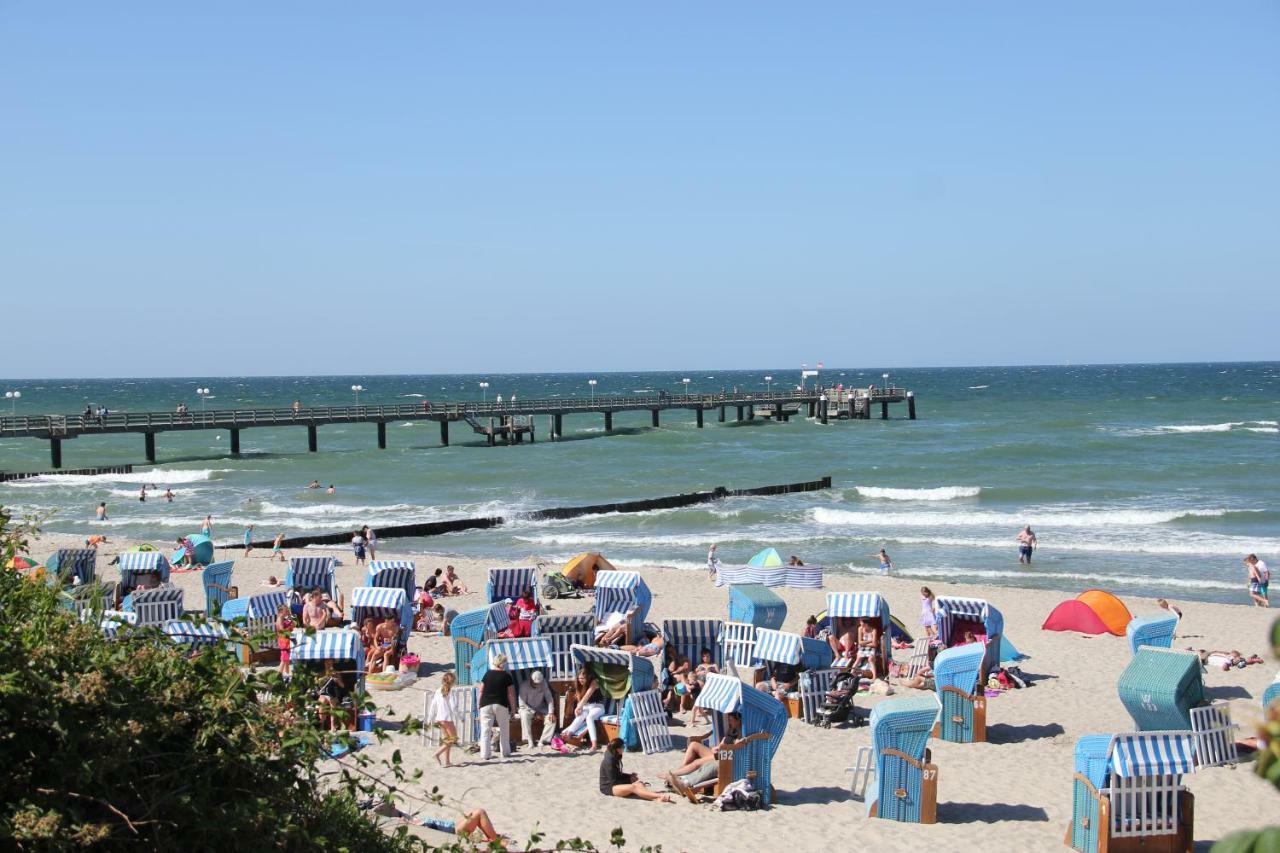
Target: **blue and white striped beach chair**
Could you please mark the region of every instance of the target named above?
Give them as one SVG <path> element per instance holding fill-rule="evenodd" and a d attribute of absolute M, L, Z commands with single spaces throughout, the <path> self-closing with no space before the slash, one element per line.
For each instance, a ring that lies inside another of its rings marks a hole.
<path fill-rule="evenodd" d="M 81 620 L 85 621 L 96 618 L 105 639 L 115 639 L 123 633 L 137 624 L 137 614 L 129 611 L 110 610 L 94 611 L 87 609 L 81 612 Z"/>
<path fill-rule="evenodd" d="M 87 584 L 95 578 L 97 550 L 92 548 L 84 549 L 59 549 L 45 561 L 45 568 L 50 574 L 63 578 L 69 584 L 72 578 L 78 579 L 81 585 Z"/>
<path fill-rule="evenodd" d="M 936 822 L 938 768 L 932 762 L 927 744 L 939 715 L 940 706 L 933 696 L 917 696 L 883 700 L 873 708 L 869 721 L 872 743 L 859 749 L 855 766 L 851 769 L 851 795 L 856 799 L 864 799 L 868 816 L 903 822 L 932 824 Z"/>
<path fill-rule="evenodd" d="M 1126 637 L 1132 654 L 1136 655 L 1140 647 L 1162 648 L 1167 649 L 1172 647 L 1175 631 L 1179 620 L 1176 614 L 1170 613 L 1132 619 L 1126 627 Z"/>
<path fill-rule="evenodd" d="M 803 638 L 795 633 L 756 627 L 754 651 L 755 660 L 764 666 L 768 677 L 774 677 L 777 663 L 800 668 L 803 662 Z M 800 700 L 800 686 L 798 677 L 796 685 L 787 695 L 787 699 L 794 702 L 794 706 L 788 708 L 789 716 L 802 717 L 802 710 Z"/>
<path fill-rule="evenodd" d="M 464 686 L 477 682 L 471 670 L 473 658 L 486 642 L 508 627 L 510 623 L 508 613 L 509 602 L 504 600 L 460 613 L 455 617 L 450 625 L 450 635 L 453 642 L 457 683 Z"/>
<path fill-rule="evenodd" d="M 986 742 L 986 714 L 985 685 L 980 679 L 986 649 L 979 642 L 945 648 L 936 655 L 933 665 L 936 694 L 942 709 L 936 735 L 943 740 L 959 743 Z"/>
<path fill-rule="evenodd" d="M 275 632 L 275 623 L 279 606 L 288 604 L 288 594 L 282 589 L 229 600 L 222 605 L 221 620 L 234 626 L 242 636 L 252 638 L 253 642 L 241 642 L 237 644 L 243 663 L 250 663 L 253 653 L 266 649 L 278 649 Z"/>
<path fill-rule="evenodd" d="M 827 601 L 826 615 L 833 635 L 838 636 L 844 632 L 842 623 L 846 620 L 868 619 L 875 627 L 878 633 L 878 657 L 876 661 L 876 671 L 882 679 L 888 676 L 888 664 L 891 659 L 891 635 L 893 626 L 888 602 L 877 592 L 829 592 L 826 597 Z"/>
<path fill-rule="evenodd" d="M 786 728 L 788 717 L 785 706 L 769 694 L 743 684 L 738 678 L 721 674 L 708 675 L 705 685 L 695 701 L 695 706 L 709 711 L 712 719 L 711 745 L 719 744 L 727 730 L 724 715 L 732 713 L 740 714 L 742 731 L 737 742 L 718 753 L 719 772 L 713 794 L 718 796 L 728 784 L 747 778 L 753 788 L 761 793 L 766 804 L 772 804 L 774 797 L 771 775 L 772 761 Z"/>
<path fill-rule="evenodd" d="M 551 648 L 552 660 L 550 677 L 554 681 L 567 681 L 573 679 L 576 671 L 576 664 L 571 649 L 574 644 L 593 645 L 595 617 L 590 613 L 585 614 L 559 615 L 540 614 L 533 622 L 531 632 L 532 636 L 547 640 Z"/>
<path fill-rule="evenodd" d="M 984 685 L 990 672 L 998 668 L 1000 663 L 1004 626 L 1002 613 L 984 599 L 942 596 L 935 599 L 935 614 L 938 636 L 943 646 L 955 646 L 963 643 L 965 631 L 972 631 L 975 636 L 986 648 L 986 654 L 980 672 L 980 680 Z"/>
<path fill-rule="evenodd" d="M 571 650 L 578 666 L 591 669 L 596 675 L 605 697 L 603 702 L 605 711 L 600 722 L 618 726 L 618 736 L 624 740 L 628 749 L 640 748 L 639 732 L 633 721 L 635 714 L 630 698 L 633 693 L 655 689 L 659 683 L 659 674 L 655 668 L 656 659 L 641 657 L 624 651 L 592 646 L 574 645 Z M 614 685 L 618 692 L 612 694 L 605 688 L 606 684 Z"/>
<path fill-rule="evenodd" d="M 1138 847 L 1172 851 L 1192 850 L 1193 840 L 1194 797 L 1181 784 L 1182 774 L 1194 772 L 1194 742 L 1190 731 L 1153 731 L 1149 732 L 1084 736 L 1077 741 L 1073 782 L 1073 816 L 1066 840 L 1073 849 L 1086 853 L 1100 853 L 1123 842 Z"/>
<path fill-rule="evenodd" d="M 669 659 L 674 660 L 675 653 L 685 656 L 693 669 L 701 663 L 701 650 L 706 649 L 712 653 L 712 661 L 718 668 L 724 664 L 720 640 L 723 623 L 720 619 L 670 619 L 662 621 L 662 630 L 669 653 Z"/>
<path fill-rule="evenodd" d="M 232 598 L 232 575 L 235 561 L 222 561 L 208 564 L 202 572 L 202 581 L 204 586 L 206 598 L 205 612 L 207 617 L 214 618 L 220 615 L 222 606 Z"/>
<path fill-rule="evenodd" d="M 597 574 L 593 610 L 598 625 L 603 623 L 613 614 L 618 613 L 626 615 L 628 623 L 628 642 L 638 642 L 652 603 L 652 594 L 639 572 L 614 570 Z"/>
<path fill-rule="evenodd" d="M 540 603 L 540 591 L 536 567 L 505 567 L 489 569 L 486 587 L 486 599 L 490 604 L 507 599 L 515 601 L 520 598 L 525 589 L 532 589 L 535 603 Z"/>
<path fill-rule="evenodd" d="M 172 620 L 165 623 L 162 627 L 163 631 L 175 644 L 193 646 L 211 646 L 229 640 L 229 633 L 223 624 L 215 622 L 196 622 L 189 620 Z"/>
<path fill-rule="evenodd" d="M 180 619 L 183 614 L 183 590 L 170 586 L 136 590 L 126 600 L 123 609 L 136 614 L 138 627 L 159 626 L 170 620 Z"/>
<path fill-rule="evenodd" d="M 355 693 L 363 692 L 365 673 L 364 668 L 365 654 L 359 632 L 353 629 L 341 628 L 328 628 L 310 633 L 304 629 L 295 630 L 292 638 L 291 659 L 294 663 L 312 664 L 330 661 L 334 663 L 334 671 L 343 675 Z M 349 678 L 355 675 L 354 686 Z"/>
<path fill-rule="evenodd" d="M 375 560 L 370 562 L 367 569 L 365 586 L 403 589 L 411 607 L 417 590 L 416 577 L 416 564 L 412 561 Z"/>
<path fill-rule="evenodd" d="M 358 628 L 362 625 L 365 619 L 371 617 L 379 623 L 389 615 L 395 617 L 399 624 L 399 638 L 398 645 L 401 652 L 406 647 L 412 624 L 412 611 L 404 590 L 398 587 L 356 587 L 351 590 L 350 603 L 353 623 Z"/>
<path fill-rule="evenodd" d="M 286 574 L 285 585 L 300 594 L 304 594 L 318 588 L 332 597 L 336 597 L 335 571 L 337 562 L 335 558 L 330 556 L 310 556 L 290 558 L 289 568 Z"/>
<path fill-rule="evenodd" d="M 119 595 L 123 597 L 135 589 L 144 575 L 155 574 L 161 583 L 168 583 L 170 579 L 171 566 L 164 554 L 158 551 L 126 551 L 119 555 L 119 569 L 121 576 Z"/>

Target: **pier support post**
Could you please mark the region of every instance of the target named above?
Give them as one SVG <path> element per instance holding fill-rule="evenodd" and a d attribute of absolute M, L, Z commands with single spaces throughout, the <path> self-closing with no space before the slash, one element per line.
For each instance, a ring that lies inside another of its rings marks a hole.
<path fill-rule="evenodd" d="M 317 430 L 316 425 L 312 424 L 307 426 L 308 434 L 308 446 L 309 452 L 317 452 L 318 447 Z"/>
<path fill-rule="evenodd" d="M 387 445 L 386 422 L 380 421 L 377 424 L 377 440 L 379 449 L 386 449 Z"/>
<path fill-rule="evenodd" d="M 701 407 L 696 410 L 696 424 L 697 428 L 704 428 L 704 411 Z"/>
<path fill-rule="evenodd" d="M 822 424 L 828 424 L 828 419 L 829 408 L 826 401 L 819 401 L 818 405 L 818 418 Z"/>
<path fill-rule="evenodd" d="M 156 460 L 155 432 L 148 432 L 144 434 L 144 442 L 145 456 L 148 463 L 154 464 Z"/>
<path fill-rule="evenodd" d="M 741 404 L 736 407 L 736 420 L 741 423 L 744 419 L 744 408 Z"/>
<path fill-rule="evenodd" d="M 653 428 L 658 428 L 660 425 L 660 415 L 658 409 L 653 409 L 651 412 L 651 424 Z"/>
<path fill-rule="evenodd" d="M 62 440 L 59 438 L 50 438 L 51 465 L 53 469 L 61 469 L 62 465 Z"/>
<path fill-rule="evenodd" d="M 440 441 L 441 445 L 446 447 L 449 446 L 449 421 L 446 419 L 440 421 Z"/>
<path fill-rule="evenodd" d="M 774 408 L 774 418 L 775 422 L 784 422 L 785 419 L 784 408 L 782 404 L 776 404 Z"/>
<path fill-rule="evenodd" d="M 230 448 L 232 455 L 240 455 L 240 429 L 230 429 Z"/>
<path fill-rule="evenodd" d="M 604 412 L 605 424 L 605 431 L 610 433 L 613 429 L 613 412 Z"/>
<path fill-rule="evenodd" d="M 812 418 L 816 416 L 816 404 L 813 402 L 808 402 L 808 417 Z"/>
<path fill-rule="evenodd" d="M 747 406 L 747 412 L 748 420 L 755 420 L 755 407 L 753 404 Z"/>
<path fill-rule="evenodd" d="M 554 415 L 554 435 L 556 439 L 562 437 L 562 429 L 563 431 L 562 421 L 563 415 L 558 413 Z"/>
<path fill-rule="evenodd" d="M 888 401 L 881 401 L 881 420 L 888 420 Z"/>
<path fill-rule="evenodd" d="M 910 420 L 916 420 L 916 408 L 914 392 L 908 392 L 907 396 L 908 410 L 908 416 Z"/>
<path fill-rule="evenodd" d="M 726 406 L 722 405 L 719 408 L 719 412 L 718 421 L 723 424 L 726 420 Z"/>

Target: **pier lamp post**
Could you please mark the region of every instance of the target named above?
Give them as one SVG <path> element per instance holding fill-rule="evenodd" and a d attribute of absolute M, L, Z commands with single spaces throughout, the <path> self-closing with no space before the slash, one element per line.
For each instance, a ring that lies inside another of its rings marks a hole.
<path fill-rule="evenodd" d="M 591 399 L 592 404 L 594 404 L 594 394 L 597 383 L 597 379 L 589 379 L 588 383 L 590 387 Z"/>
<path fill-rule="evenodd" d="M 201 402 L 202 418 L 205 412 L 205 399 L 211 392 L 210 388 L 205 387 L 197 388 L 195 392 L 200 398 Z"/>
<path fill-rule="evenodd" d="M 882 374 L 882 378 L 884 383 L 883 388 L 887 393 L 889 386 L 889 382 L 890 374 L 886 372 Z"/>
<path fill-rule="evenodd" d="M 487 390 L 490 386 L 490 383 L 486 381 L 483 381 L 478 384 L 482 391 L 482 402 L 487 402 Z"/>
<path fill-rule="evenodd" d="M 357 384 L 350 387 L 355 397 L 355 403 L 358 408 L 359 405 L 359 394 L 366 389 L 361 385 Z"/>
<path fill-rule="evenodd" d="M 687 399 L 689 392 L 689 384 L 691 380 L 687 377 L 682 379 L 682 381 L 684 388 L 684 394 Z"/>
<path fill-rule="evenodd" d="M 15 390 L 5 392 L 5 398 L 11 402 L 11 417 L 16 417 L 16 401 L 21 398 L 21 392 L 16 390 Z"/>
<path fill-rule="evenodd" d="M 771 394 L 771 383 L 773 379 L 773 375 L 766 375 L 764 378 L 766 382 L 767 387 L 767 391 Z"/>

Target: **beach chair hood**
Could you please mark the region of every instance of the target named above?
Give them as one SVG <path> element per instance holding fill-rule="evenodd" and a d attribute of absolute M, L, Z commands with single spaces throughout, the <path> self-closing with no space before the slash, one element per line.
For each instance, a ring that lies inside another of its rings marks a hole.
<path fill-rule="evenodd" d="M 771 759 L 776 752 L 786 728 L 788 717 L 786 707 L 769 693 L 746 686 L 737 678 L 721 674 L 709 674 L 695 702 L 695 706 L 720 713 L 739 713 L 742 719 L 741 735 L 745 737 L 763 731 L 768 737 L 768 755 Z M 718 740 L 722 736 L 717 719 L 715 736 Z"/>
<path fill-rule="evenodd" d="M 351 590 L 350 602 L 352 609 L 352 619 L 357 626 L 361 625 L 366 617 L 371 617 L 380 620 L 391 614 L 397 619 L 400 627 L 399 634 L 402 643 L 407 641 L 412 625 L 412 611 L 404 590 L 398 587 L 356 587 Z"/>
<path fill-rule="evenodd" d="M 756 627 L 754 656 L 758 660 L 793 665 L 800 665 L 802 658 L 802 637 L 794 633 Z"/>
<path fill-rule="evenodd" d="M 225 561 L 210 564 L 202 571 L 202 581 L 206 596 L 206 615 L 212 617 L 220 614 L 220 609 L 229 599 L 229 588 L 231 587 L 234 561 Z"/>
<path fill-rule="evenodd" d="M 293 661 L 321 662 L 326 661 L 353 661 L 359 679 L 363 680 L 365 655 L 359 632 L 351 629 L 339 628 L 328 628 L 311 633 L 304 629 L 294 630 L 291 652 Z"/>
<path fill-rule="evenodd" d="M 711 651 L 713 661 L 718 667 L 723 665 L 720 637 L 724 622 L 718 619 L 671 619 L 662 621 L 662 629 L 666 643 L 674 658 L 675 652 L 684 655 L 689 661 L 692 667 L 696 667 L 701 661 L 701 650 L 705 648 Z"/>
<path fill-rule="evenodd" d="M 625 613 L 635 608 L 635 612 L 631 617 L 631 637 L 639 638 L 652 603 L 652 594 L 646 583 L 638 572 L 616 570 L 599 574 L 596 578 L 596 595 L 593 609 L 597 622 L 604 622 L 611 613 Z"/>
<path fill-rule="evenodd" d="M 1191 709 L 1204 703 L 1203 684 L 1199 657 L 1195 653 L 1146 647 L 1141 647 L 1119 677 L 1117 687 L 1121 701 L 1132 718 L 1137 731 L 1175 730 L 1192 730 Z"/>
<path fill-rule="evenodd" d="M 580 666 L 590 666 L 596 673 L 602 688 L 611 698 L 622 699 L 631 692 L 654 689 L 658 675 L 651 660 L 624 651 L 583 645 L 574 645 L 571 650 L 574 658 Z"/>
<path fill-rule="evenodd" d="M 119 556 L 119 568 L 121 575 L 121 585 L 126 589 L 131 589 L 136 586 L 140 576 L 149 573 L 154 573 L 158 574 L 162 583 L 166 583 L 170 580 L 171 565 L 163 553 L 156 551 L 124 551 Z"/>
<path fill-rule="evenodd" d="M 373 560 L 369 563 L 366 573 L 366 586 L 373 587 L 396 588 L 404 590 L 407 600 L 412 602 L 417 588 L 416 579 L 416 564 L 412 561 Z"/>
<path fill-rule="evenodd" d="M 317 587 L 332 596 L 336 595 L 335 578 L 336 559 L 330 556 L 320 557 L 297 557 L 291 558 L 285 581 L 286 586 L 303 594 Z"/>
<path fill-rule="evenodd" d="M 729 621 L 749 623 L 762 628 L 779 629 L 784 624 L 787 613 L 787 606 L 784 600 L 766 586 L 758 583 L 732 584 L 729 593 Z"/>
<path fill-rule="evenodd" d="M 536 567 L 505 567 L 489 569 L 488 580 L 486 587 L 487 601 L 493 603 L 508 599 L 512 601 L 518 600 L 523 592 L 527 588 L 532 590 L 535 602 L 540 602 L 540 591 L 538 581 L 538 571 Z"/>
<path fill-rule="evenodd" d="M 229 633 L 223 624 L 211 622 L 198 623 L 188 620 L 170 620 L 163 625 L 162 630 L 174 643 L 182 645 L 213 645 L 229 639 Z"/>
<path fill-rule="evenodd" d="M 1132 619 L 1126 627 L 1125 632 L 1131 652 L 1136 655 L 1140 647 L 1171 648 L 1178 619 L 1177 615 L 1170 613 Z"/>

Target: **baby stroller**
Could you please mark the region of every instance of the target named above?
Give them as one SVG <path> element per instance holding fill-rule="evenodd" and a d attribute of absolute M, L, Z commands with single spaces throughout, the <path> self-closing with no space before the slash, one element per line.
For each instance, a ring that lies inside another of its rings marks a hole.
<path fill-rule="evenodd" d="M 825 728 L 830 728 L 833 723 L 851 722 L 855 726 L 864 725 L 866 721 L 853 713 L 854 701 L 861 676 L 855 669 L 847 669 L 836 674 L 817 712 L 817 723 Z"/>

